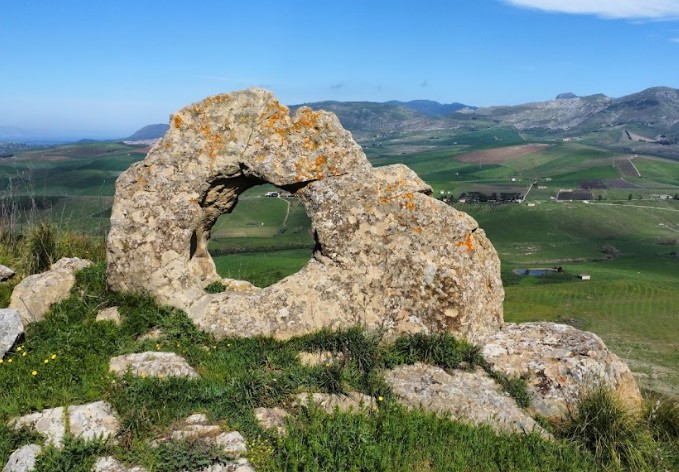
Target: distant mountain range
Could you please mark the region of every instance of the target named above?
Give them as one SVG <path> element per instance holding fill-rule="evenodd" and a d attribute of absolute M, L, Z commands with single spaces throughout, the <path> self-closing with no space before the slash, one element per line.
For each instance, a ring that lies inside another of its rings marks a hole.
<path fill-rule="evenodd" d="M 314 109 L 324 109 L 335 113 L 346 128 L 353 132 L 377 132 L 412 131 L 434 129 L 459 129 L 474 121 L 491 125 L 564 136 L 575 135 L 613 127 L 631 127 L 637 132 L 643 132 L 652 137 L 666 136 L 670 140 L 679 139 L 679 90 L 666 87 L 653 87 L 637 93 L 618 98 L 611 98 L 601 94 L 579 97 L 571 92 L 560 94 L 556 99 L 513 106 L 475 107 L 458 104 L 443 105 L 436 102 L 425 101 L 403 102 L 392 101 L 384 103 L 368 102 L 342 102 L 328 101 L 303 104 Z M 295 110 L 301 105 L 290 107 Z"/>
<path fill-rule="evenodd" d="M 514 128 L 530 134 L 564 138 L 620 128 L 638 137 L 637 141 L 647 137 L 653 142 L 660 144 L 679 144 L 679 90 L 667 87 L 653 87 L 637 93 L 617 98 L 611 98 L 601 94 L 579 97 L 570 92 L 561 93 L 553 100 L 510 106 L 477 107 L 458 103 L 444 104 L 428 100 L 373 102 L 351 102 L 325 101 L 290 106 L 293 111 L 302 106 L 330 111 L 336 114 L 345 128 L 359 135 L 363 133 L 406 132 L 433 130 L 469 130 L 496 127 Z M 162 137 L 169 128 L 168 124 L 153 124 L 141 128 L 123 141 L 149 141 Z M 20 142 L 27 142 L 38 138 L 35 132 L 0 126 L 0 140 L 14 140 Z"/>

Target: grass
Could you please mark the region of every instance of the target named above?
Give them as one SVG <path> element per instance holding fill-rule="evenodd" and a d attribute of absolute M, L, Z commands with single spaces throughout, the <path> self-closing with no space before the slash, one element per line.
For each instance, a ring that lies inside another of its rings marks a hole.
<path fill-rule="evenodd" d="M 152 448 L 150 440 L 166 434 L 173 423 L 195 412 L 205 412 L 211 420 L 242 432 L 250 444 L 250 459 L 260 471 L 312 470 L 546 470 L 598 470 L 593 454 L 581 451 L 570 442 L 548 442 L 536 436 L 500 435 L 485 427 L 475 428 L 416 410 L 405 410 L 395 402 L 381 378 L 382 368 L 423 360 L 449 369 L 468 368 L 484 363 L 477 349 L 446 334 L 429 337 L 413 334 L 385 344 L 378 335 L 356 328 L 338 332 L 325 331 L 283 342 L 267 338 L 232 338 L 219 341 L 197 330 L 182 311 L 159 307 L 146 297 L 111 293 L 106 289 L 104 264 L 100 263 L 77 274 L 77 283 L 68 299 L 55 305 L 45 320 L 27 326 L 25 341 L 0 364 L 0 410 L 0 464 L 16 448 L 38 438 L 26 431 L 14 432 L 5 425 L 10 418 L 41 409 L 104 399 L 112 404 L 121 417 L 122 428 L 117 443 L 87 443 L 68 438 L 64 450 L 49 449 L 41 458 L 38 471 L 88 470 L 97 456 L 111 454 L 126 463 L 139 464 L 156 471 L 174 470 L 226 459 L 214 450 L 180 442 Z M 115 355 L 146 350 L 174 351 L 185 358 L 202 376 L 198 379 L 176 379 L 162 380 L 127 376 L 118 380 L 108 373 L 108 360 Z M 354 389 L 383 399 L 377 411 L 363 415 L 339 413 L 331 416 L 317 409 L 295 408 L 288 402 L 291 394 L 301 391 L 341 392 Z M 282 438 L 257 426 L 253 411 L 255 407 L 281 405 L 294 413 L 287 425 L 288 435 Z M 328 350 L 345 353 L 345 361 L 328 366 L 302 367 L 297 359 L 299 350 Z M 93 321 L 99 308 L 118 305 L 124 321 L 121 325 Z M 163 334 L 159 340 L 140 340 L 141 335 L 157 327 Z"/>

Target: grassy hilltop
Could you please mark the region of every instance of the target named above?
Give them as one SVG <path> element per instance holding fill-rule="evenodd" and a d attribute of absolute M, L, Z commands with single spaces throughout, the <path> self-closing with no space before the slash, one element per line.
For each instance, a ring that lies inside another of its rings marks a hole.
<path fill-rule="evenodd" d="M 483 428 L 471 428 L 398 407 L 378 380 L 380 369 L 396 354 L 382 351 L 365 332 L 331 334 L 279 343 L 264 339 L 231 339 L 218 342 L 195 330 L 182 313 L 155 306 L 153 301 L 107 292 L 102 263 L 80 275 L 71 298 L 54 308 L 48 321 L 29 326 L 25 347 L 31 356 L 27 364 L 14 353 L 14 371 L 0 365 L 0 384 L 9 386 L 0 393 L 0 463 L 27 438 L 2 426 L 10 417 L 36 409 L 106 398 L 122 413 L 125 432 L 121 446 L 69 444 L 64 452 L 52 451 L 40 470 L 75 470 L 103 451 L 154 470 L 169 470 L 213 454 L 183 443 L 151 451 L 144 439 L 167 430 L 171 423 L 197 410 L 242 430 L 254 451 L 251 460 L 263 470 L 511 470 L 657 470 L 679 468 L 678 409 L 668 408 L 669 427 L 628 422 L 616 440 L 605 436 L 603 441 L 621 449 L 599 456 L 582 419 L 565 429 L 553 429 L 564 441 L 549 444 L 537 438 L 500 436 Z M 553 320 L 598 333 L 612 350 L 626 360 L 649 396 L 679 397 L 679 352 L 676 339 L 679 325 L 679 200 L 659 198 L 679 194 L 679 161 L 604 147 L 591 140 L 532 139 L 516 129 L 496 126 L 485 129 L 380 132 L 363 137 L 361 143 L 374 165 L 407 164 L 434 188 L 434 195 L 476 218 L 499 252 L 506 293 L 506 321 Z M 101 261 L 116 177 L 132 163 L 145 157 L 146 148 L 113 143 L 94 143 L 23 152 L 0 161 L 0 216 L 5 217 L 0 264 L 14 265 L 27 275 L 36 224 L 44 220 L 56 225 L 55 255 L 82 255 Z M 209 248 L 221 275 L 265 286 L 299 270 L 310 258 L 313 245 L 309 219 L 297 198 L 265 198 L 275 187 L 267 185 L 245 191 L 232 214 L 222 216 L 213 227 Z M 285 440 L 261 430 L 254 422 L 252 408 L 274 405 L 300 387 L 325 391 L 356 389 L 385 400 L 377 414 L 328 416 L 320 411 L 299 412 Z M 156 348 L 155 341 L 139 341 L 137 336 L 156 326 L 169 333 L 159 347 L 182 354 L 206 376 L 203 380 L 163 382 L 129 378 L 116 384 L 107 372 L 110 355 Z M 301 368 L 294 354 L 301 349 L 327 348 L 349 352 L 354 359 L 340 367 Z M 121 328 L 92 323 L 98 307 L 119 304 L 127 317 Z M 523 277 L 512 269 L 561 267 L 563 271 L 542 277 Z M 555 201 L 562 189 L 589 191 L 588 201 Z M 54 352 L 63 360 L 31 379 L 31 369 Z M 521 203 L 471 202 L 473 195 L 499 201 L 503 194 L 520 196 Z M 0 290 L 0 306 L 7 303 L 11 283 Z M 592 276 L 588 282 L 577 278 L 582 272 Z M 369 370 L 361 361 L 370 352 Z M 8 233 L 25 237 L 8 240 Z"/>

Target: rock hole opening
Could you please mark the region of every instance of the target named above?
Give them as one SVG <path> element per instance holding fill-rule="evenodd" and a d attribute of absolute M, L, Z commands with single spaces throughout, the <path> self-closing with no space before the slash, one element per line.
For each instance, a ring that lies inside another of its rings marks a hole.
<path fill-rule="evenodd" d="M 311 230 L 311 221 L 299 199 L 291 192 L 267 183 L 255 182 L 253 186 L 240 193 L 230 208 L 222 212 L 211 227 L 207 248 L 220 277 L 247 281 L 258 287 L 265 287 L 273 284 L 284 278 L 297 272 L 307 264 L 318 244 Z"/>

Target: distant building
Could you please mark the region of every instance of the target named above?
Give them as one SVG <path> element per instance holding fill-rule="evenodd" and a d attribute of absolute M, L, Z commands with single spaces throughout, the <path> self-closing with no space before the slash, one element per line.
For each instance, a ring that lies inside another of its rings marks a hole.
<path fill-rule="evenodd" d="M 579 279 L 584 280 L 590 280 L 591 278 L 592 277 L 588 274 L 579 274 L 578 277 Z"/>
<path fill-rule="evenodd" d="M 280 193 L 278 192 L 266 192 L 265 195 L 265 197 L 278 198 L 280 195 Z"/>

